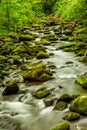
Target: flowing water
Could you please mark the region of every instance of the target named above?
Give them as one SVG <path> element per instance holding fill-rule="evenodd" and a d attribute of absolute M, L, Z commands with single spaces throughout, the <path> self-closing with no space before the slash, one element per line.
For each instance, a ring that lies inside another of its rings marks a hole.
<path fill-rule="evenodd" d="M 49 88 L 47 89 L 52 89 L 52 94 L 55 94 L 57 98 L 61 96 L 63 94 L 67 93 L 71 95 L 78 95 L 78 94 L 82 95 L 86 93 L 86 90 L 83 90 L 80 86 L 75 83 L 75 78 L 79 75 L 86 72 L 87 68 L 87 66 L 79 61 L 79 59 L 74 53 L 70 52 L 64 52 L 63 50 L 59 50 L 55 49 L 58 48 L 61 44 L 65 44 L 65 42 L 64 41 L 60 41 L 60 39 L 59 38 L 54 41 L 52 41 L 52 45 L 50 46 L 46 46 L 46 49 L 48 53 L 53 53 L 54 55 L 47 59 L 43 60 L 44 63 L 48 63 L 53 64 L 57 67 L 53 70 L 55 71 L 54 75 L 55 79 L 51 80 L 48 81 L 41 84 L 35 84 L 23 83 L 19 83 L 19 87 L 25 92 L 24 94 L 22 93 L 15 95 L 8 96 L 4 96 L 4 97 L 0 94 L 0 126 L 0 130 L 51 130 L 52 127 L 63 120 L 63 116 L 69 111 L 68 108 L 62 111 L 57 111 L 53 110 L 53 107 L 55 106 L 46 107 L 43 101 L 43 99 L 35 99 L 32 95 L 31 93 L 34 92 L 40 88 L 45 87 Z M 38 36 L 35 41 L 37 41 L 44 37 L 48 35 L 54 35 L 54 29 L 58 28 L 58 26 L 54 27 L 50 27 L 40 28 L 40 34 L 38 30 L 34 31 L 25 30 L 25 32 L 28 31 L 34 34 L 37 34 Z M 87 129 L 87 118 L 85 117 L 83 117 L 83 118 L 75 122 L 72 122 L 71 125 L 71 130 L 80 130 L 81 127 L 86 127 Z M 0 90 L 0 92 L 1 94 L 3 90 L 3 88 L 0 89 Z M 61 88 L 58 86 L 62 86 Z M 36 61 L 36 59 L 34 59 L 35 61 Z M 37 61 L 41 61 L 39 60 L 37 60 Z M 12 76 L 11 74 L 11 76 L 10 79 Z M 6 78 L 5 81 L 7 78 L 6 76 Z"/>

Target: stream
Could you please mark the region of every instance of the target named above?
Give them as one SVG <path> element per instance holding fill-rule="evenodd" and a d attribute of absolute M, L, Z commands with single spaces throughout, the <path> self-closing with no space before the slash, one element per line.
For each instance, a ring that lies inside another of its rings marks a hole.
<path fill-rule="evenodd" d="M 70 95 L 84 95 L 86 92 L 86 90 L 82 89 L 81 86 L 75 83 L 75 80 L 78 75 L 83 74 L 87 71 L 87 66 L 79 61 L 79 57 L 78 57 L 72 52 L 64 52 L 63 50 L 59 50 L 58 47 L 62 44 L 64 44 L 69 41 L 61 41 L 59 37 L 58 39 L 52 41 L 52 45 L 46 46 L 45 46 L 48 53 L 50 53 L 55 54 L 46 59 L 41 59 L 42 62 L 43 60 L 43 63 L 51 63 L 56 66 L 54 69 L 55 73 L 54 74 L 54 79 L 47 81 L 41 84 L 20 83 L 19 82 L 19 87 L 26 93 L 14 94 L 16 95 L 2 96 L 2 94 L 3 88 L 0 88 L 0 130 L 51 130 L 52 127 L 63 120 L 63 116 L 69 111 L 68 108 L 62 111 L 59 111 L 53 110 L 54 105 L 47 107 L 45 105 L 43 101 L 43 99 L 37 99 L 33 97 L 31 93 L 34 92 L 40 88 L 45 87 L 49 88 L 47 89 L 52 89 L 52 94 L 53 94 L 57 95 L 55 97 L 59 98 L 61 95 L 66 93 Z M 35 41 L 39 41 L 42 37 L 46 37 L 48 35 L 54 35 L 55 33 L 56 28 L 58 28 L 58 26 L 50 26 L 48 27 L 40 27 L 39 29 L 35 30 L 34 29 L 28 30 L 26 28 L 25 32 L 30 32 L 33 34 L 37 34 L 38 36 L 35 40 Z M 83 118 L 77 121 L 71 122 L 71 129 L 69 130 L 81 130 L 81 128 L 87 128 L 87 118 L 83 116 Z M 39 61 L 41 61 L 33 58 L 32 62 Z M 10 77 L 6 77 L 5 80 L 12 77 L 12 74 Z"/>

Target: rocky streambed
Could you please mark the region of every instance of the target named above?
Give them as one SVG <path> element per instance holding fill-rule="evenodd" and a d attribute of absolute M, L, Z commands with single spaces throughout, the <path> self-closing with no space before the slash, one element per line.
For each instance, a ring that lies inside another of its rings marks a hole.
<path fill-rule="evenodd" d="M 87 64 L 79 61 L 79 59 L 82 60 L 83 52 L 87 53 L 87 46 L 81 42 L 76 45 L 75 41 L 71 43 L 69 39 L 71 35 L 71 30 L 63 30 L 60 25 L 50 26 L 41 26 L 40 25 L 33 27 L 26 27 L 19 29 L 17 33 L 15 32 L 10 33 L 8 36 L 1 36 L 0 39 L 0 130 L 42 130 L 46 129 L 51 130 L 51 129 L 56 130 L 64 129 L 65 130 L 69 129 L 72 130 L 87 130 L 87 119 L 86 115 L 87 115 L 86 109 L 87 103 L 83 102 L 87 100 L 87 91 L 86 87 L 87 81 Z M 70 128 L 54 128 L 52 127 L 65 120 L 69 121 Z M 78 106 L 78 102 L 82 103 L 83 107 L 79 110 Z M 70 110 L 73 113 L 68 113 L 71 115 L 66 115 Z M 84 54 L 85 60 L 87 55 Z M 82 110 L 85 105 L 85 110 Z M 65 52 L 70 50 L 72 52 Z M 84 51 L 81 48 L 84 47 Z M 80 51 L 77 51 L 79 47 Z M 80 56 L 78 58 L 77 54 Z M 75 102 L 72 104 L 71 102 Z M 77 106 L 78 110 L 76 108 Z M 75 109 L 74 107 L 75 104 Z"/>

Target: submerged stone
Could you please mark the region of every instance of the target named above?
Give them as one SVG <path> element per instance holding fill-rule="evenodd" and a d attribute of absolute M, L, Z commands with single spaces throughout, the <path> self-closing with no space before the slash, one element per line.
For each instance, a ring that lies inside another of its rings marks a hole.
<path fill-rule="evenodd" d="M 66 107 L 67 109 L 67 103 L 63 101 L 57 101 L 57 102 L 54 107 L 54 110 L 59 110 L 60 111 L 65 109 Z"/>
<path fill-rule="evenodd" d="M 80 114 L 87 115 L 87 95 L 83 95 L 85 96 L 80 96 L 75 99 L 74 99 L 69 108 L 70 110 L 71 111 L 76 112 Z"/>
<path fill-rule="evenodd" d="M 8 83 L 7 83 L 5 88 L 2 94 L 2 95 L 6 95 L 17 94 L 19 90 L 19 87 L 17 83 L 18 81 L 15 79 L 10 80 Z"/>
<path fill-rule="evenodd" d="M 69 123 L 64 121 L 65 122 L 62 122 L 54 126 L 51 130 L 70 130 L 70 124 Z"/>
<path fill-rule="evenodd" d="M 86 89 L 87 87 L 87 75 L 81 75 L 77 77 L 76 82 L 77 83 L 82 86 L 82 87 Z"/>
<path fill-rule="evenodd" d="M 44 102 L 46 107 L 51 106 L 53 105 L 56 100 L 57 99 L 53 96 L 55 95 L 50 94 L 47 98 L 44 99 Z"/>
<path fill-rule="evenodd" d="M 79 119 L 80 118 L 80 114 L 75 112 L 70 112 L 68 113 L 62 118 L 69 121 L 73 121 Z"/>
<path fill-rule="evenodd" d="M 40 99 L 47 97 L 50 93 L 50 90 L 47 90 L 46 88 L 42 88 L 38 90 L 37 90 L 34 95 L 35 98 Z"/>

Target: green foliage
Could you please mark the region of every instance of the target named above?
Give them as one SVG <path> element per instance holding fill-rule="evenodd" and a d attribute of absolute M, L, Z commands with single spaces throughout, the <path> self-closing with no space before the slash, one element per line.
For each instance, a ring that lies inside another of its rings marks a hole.
<path fill-rule="evenodd" d="M 35 0 L 33 1 L 29 0 L 23 1 L 25 0 L 3 0 L 0 4 L 0 29 L 1 27 L 0 31 L 2 28 L 2 31 L 6 29 L 8 30 L 20 25 L 21 26 L 25 25 L 23 24 L 32 23 L 30 22 L 35 21 L 36 18 L 43 15 L 42 10 L 43 10 L 42 5 L 39 1 Z"/>
<path fill-rule="evenodd" d="M 61 17 L 61 18 L 67 20 L 72 19 L 75 18 L 73 19 L 77 19 L 81 20 L 86 19 L 87 13 L 87 1 L 85 0 L 66 0 L 68 1 L 64 0 L 61 0 L 57 1 L 55 5 L 54 12 L 58 13 Z M 87 20 L 83 20 L 86 21 L 87 21 Z"/>

